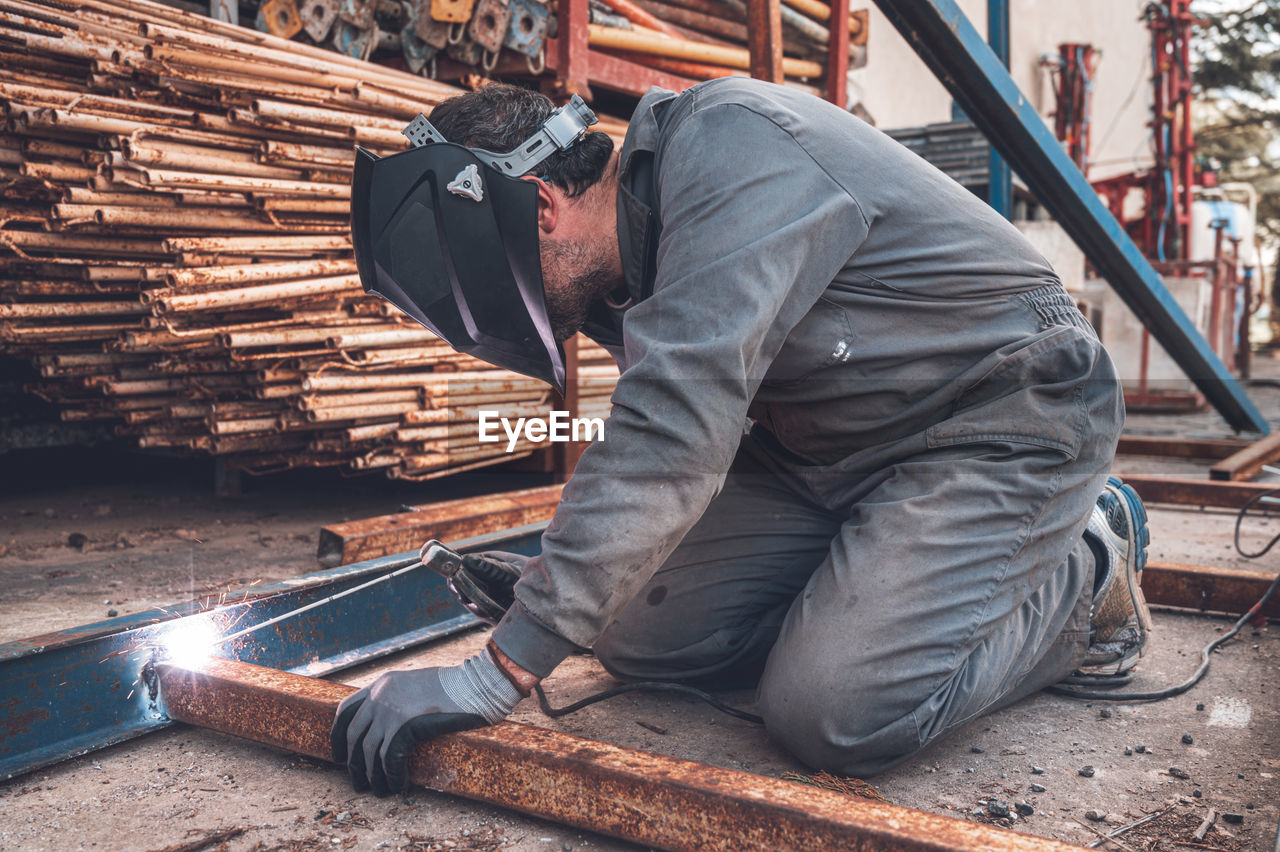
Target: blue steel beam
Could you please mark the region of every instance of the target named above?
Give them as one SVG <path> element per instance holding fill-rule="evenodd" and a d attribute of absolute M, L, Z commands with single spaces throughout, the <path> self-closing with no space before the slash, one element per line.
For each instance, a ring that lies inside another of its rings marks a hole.
<path fill-rule="evenodd" d="M 1270 433 L 1265 419 L 1171 295 L 1157 273 L 1121 227 L 1009 75 L 1006 68 L 952 0 L 875 0 L 876 4 L 995 147 L 1162 346 L 1234 429 Z"/>
<path fill-rule="evenodd" d="M 1012 174 L 1008 164 L 994 147 L 990 150 L 989 161 L 988 202 L 992 208 L 1007 218 L 1013 218 Z M 1010 39 L 1009 0 L 987 0 L 987 41 L 993 52 L 1005 68 L 1009 68 Z"/>
<path fill-rule="evenodd" d="M 231 594 L 227 600 L 192 601 L 166 610 L 153 610 L 0 645 L 0 781 L 165 727 L 169 723 L 142 673 L 179 637 L 207 631 L 227 635 L 418 561 L 415 552 L 349 565 Z M 423 567 L 243 637 L 217 649 L 213 655 L 318 677 L 478 625 L 478 621 L 458 604 L 437 574 Z M 455 545 L 462 552 L 496 549 L 534 556 L 539 550 L 543 523 L 466 540 Z"/>

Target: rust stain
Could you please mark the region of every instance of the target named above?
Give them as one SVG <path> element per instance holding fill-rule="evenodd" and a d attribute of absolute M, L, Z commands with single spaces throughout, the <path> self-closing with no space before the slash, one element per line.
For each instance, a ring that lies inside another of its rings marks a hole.
<path fill-rule="evenodd" d="M 0 740 L 12 738 L 30 733 L 32 725 L 47 721 L 52 714 L 48 709 L 40 708 L 35 708 L 24 713 L 13 715 L 5 714 L 4 718 L 0 720 Z"/>
<path fill-rule="evenodd" d="M 1151 562 L 1141 573 L 1141 586 L 1148 603 L 1162 605 L 1239 614 L 1246 612 L 1261 598 L 1275 578 L 1275 574 L 1237 569 L 1158 562 Z M 1280 597 L 1275 597 L 1264 607 L 1261 614 L 1274 618 L 1280 618 Z"/>
<path fill-rule="evenodd" d="M 1244 482 L 1229 482 L 1167 477 L 1137 476 L 1125 476 L 1125 483 L 1134 487 L 1143 500 L 1149 502 L 1222 507 L 1240 509 L 1251 499 L 1269 490 L 1269 486 L 1258 483 Z"/>
<path fill-rule="evenodd" d="M 1082 847 L 874 801 L 854 799 L 828 790 L 582 739 L 565 734 L 508 722 L 490 727 L 444 736 L 418 746 L 410 763 L 410 777 L 416 784 L 667 850 L 792 850 L 837 849 L 915 852 L 950 850 L 991 850 L 995 852 L 1064 852 Z M 196 672 L 165 665 L 157 668 L 164 702 L 172 718 L 328 760 L 328 734 L 338 703 L 354 688 L 237 662 L 218 660 Z"/>
<path fill-rule="evenodd" d="M 320 560 L 331 567 L 418 549 L 424 541 L 433 538 L 449 542 L 551 519 L 559 500 L 563 485 L 553 485 L 505 494 L 447 501 L 414 511 L 327 526 L 321 529 L 319 548 Z"/>

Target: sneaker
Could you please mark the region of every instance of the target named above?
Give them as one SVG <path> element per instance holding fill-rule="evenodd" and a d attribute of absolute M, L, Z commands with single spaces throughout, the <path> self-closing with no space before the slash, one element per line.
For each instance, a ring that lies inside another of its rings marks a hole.
<path fill-rule="evenodd" d="M 1085 660 L 1076 676 L 1091 680 L 1129 678 L 1128 674 L 1144 652 L 1151 625 L 1150 613 L 1140 587 L 1140 574 L 1146 563 L 1149 534 L 1145 509 L 1137 493 L 1117 477 L 1111 476 L 1097 501 L 1086 532 L 1101 544 L 1106 556 L 1095 568 L 1095 590 L 1090 614 L 1091 644 Z"/>

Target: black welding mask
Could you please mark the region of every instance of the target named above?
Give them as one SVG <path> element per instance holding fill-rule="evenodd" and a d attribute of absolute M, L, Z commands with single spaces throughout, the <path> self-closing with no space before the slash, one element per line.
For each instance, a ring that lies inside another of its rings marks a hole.
<path fill-rule="evenodd" d="M 563 393 L 567 376 L 563 348 L 554 337 L 546 304 L 540 260 L 536 183 L 519 179 L 553 153 L 571 147 L 597 119 L 578 96 L 550 116 L 530 138 L 512 152 L 498 153 L 448 143 L 421 114 L 403 131 L 415 148 L 382 158 L 357 148 L 351 189 L 352 235 L 359 275 L 365 291 L 383 297 L 458 350 L 495 365 L 546 381 Z"/>

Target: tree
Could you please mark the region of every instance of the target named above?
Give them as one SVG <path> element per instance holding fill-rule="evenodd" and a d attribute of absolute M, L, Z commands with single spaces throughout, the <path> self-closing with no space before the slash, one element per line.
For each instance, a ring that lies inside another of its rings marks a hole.
<path fill-rule="evenodd" d="M 1273 249 L 1280 245 L 1280 0 L 1203 0 L 1192 7 L 1201 22 L 1193 42 L 1193 76 L 1199 109 L 1196 136 L 1198 154 L 1219 161 L 1221 180 L 1252 183 L 1259 195 L 1257 239 L 1260 245 Z"/>

